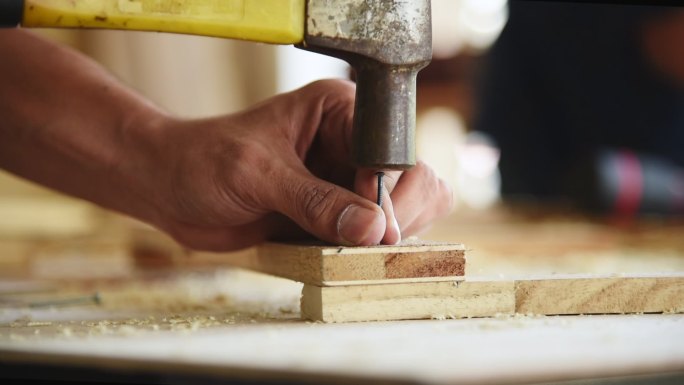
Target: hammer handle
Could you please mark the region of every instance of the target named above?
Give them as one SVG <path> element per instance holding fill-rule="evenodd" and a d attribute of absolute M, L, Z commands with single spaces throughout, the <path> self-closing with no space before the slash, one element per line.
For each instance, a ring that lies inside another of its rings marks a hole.
<path fill-rule="evenodd" d="M 305 18 L 305 0 L 188 0 L 184 1 L 162 0 L 96 0 L 84 1 L 62 0 L 0 0 L 0 26 L 75 28 L 86 28 L 155 31 L 209 36 L 256 41 L 277 44 L 295 44 L 303 41 Z"/>

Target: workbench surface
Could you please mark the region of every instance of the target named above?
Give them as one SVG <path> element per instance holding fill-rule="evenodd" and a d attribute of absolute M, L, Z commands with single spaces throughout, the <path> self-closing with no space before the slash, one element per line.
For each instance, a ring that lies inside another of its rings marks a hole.
<path fill-rule="evenodd" d="M 684 315 L 554 316 L 522 315 L 487 319 L 435 320 L 372 323 L 324 324 L 301 321 L 298 312 L 299 284 L 243 271 L 226 270 L 158 280 L 151 283 L 99 288 L 103 304 L 43 309 L 5 309 L 0 315 L 0 354 L 3 360 L 14 359 L 91 367 L 156 368 L 167 373 L 192 372 L 222 376 L 253 376 L 252 370 L 265 377 L 304 379 L 319 378 L 376 379 L 430 383 L 464 382 L 479 383 L 553 380 L 680 371 L 684 369 Z"/>
<path fill-rule="evenodd" d="M 544 316 L 521 315 L 480 319 L 451 319 L 438 313 L 433 320 L 336 324 L 309 323 L 298 318 L 301 284 L 227 267 L 202 268 L 137 271 L 130 275 L 84 280 L 3 279 L 0 293 L 0 368 L 6 370 L 30 365 L 106 369 L 108 373 L 155 372 L 165 376 L 192 375 L 259 381 L 319 382 L 332 381 L 355 383 L 377 380 L 393 383 L 520 383 L 642 375 L 674 375 L 675 381 L 684 379 L 684 314 Z M 535 219 L 524 223 L 496 216 L 491 224 L 471 222 L 471 227 L 453 218 L 433 230 L 431 240 L 460 241 L 472 246 L 470 275 L 600 272 L 613 273 L 684 271 L 682 227 L 658 226 L 627 230 L 594 223 Z M 45 300 L 75 299 L 98 292 L 102 303 L 51 307 L 29 307 Z"/>

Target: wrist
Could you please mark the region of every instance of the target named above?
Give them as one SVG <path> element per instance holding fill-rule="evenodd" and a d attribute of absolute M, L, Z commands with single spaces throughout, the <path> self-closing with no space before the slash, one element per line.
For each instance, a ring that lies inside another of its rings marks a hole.
<path fill-rule="evenodd" d="M 121 130 L 121 144 L 115 173 L 122 182 L 122 200 L 120 210 L 127 214 L 157 226 L 161 225 L 163 214 L 163 192 L 165 184 L 163 175 L 165 154 L 165 137 L 174 121 L 174 119 L 163 112 L 153 108 L 146 108 L 134 114 L 127 114 L 128 118 L 123 122 Z"/>

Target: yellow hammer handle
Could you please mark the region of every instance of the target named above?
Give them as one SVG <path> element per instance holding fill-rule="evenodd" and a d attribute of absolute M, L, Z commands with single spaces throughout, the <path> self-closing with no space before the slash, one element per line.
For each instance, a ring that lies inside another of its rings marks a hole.
<path fill-rule="evenodd" d="M 24 9 L 21 25 L 25 27 L 54 27 L 111 29 L 153 31 L 211 36 L 279 44 L 295 44 L 303 41 L 305 17 L 305 0 L 113 0 L 24 0 Z"/>

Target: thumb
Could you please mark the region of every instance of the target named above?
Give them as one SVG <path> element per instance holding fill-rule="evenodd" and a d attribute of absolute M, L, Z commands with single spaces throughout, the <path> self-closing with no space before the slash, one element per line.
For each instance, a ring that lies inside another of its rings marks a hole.
<path fill-rule="evenodd" d="M 352 192 L 334 184 L 319 179 L 307 172 L 298 172 L 290 169 L 278 182 L 270 198 L 272 208 L 286 215 L 309 233 L 325 241 L 338 244 L 366 246 L 379 244 L 383 237 L 385 232 L 386 220 L 383 211 L 374 203 Z"/>

